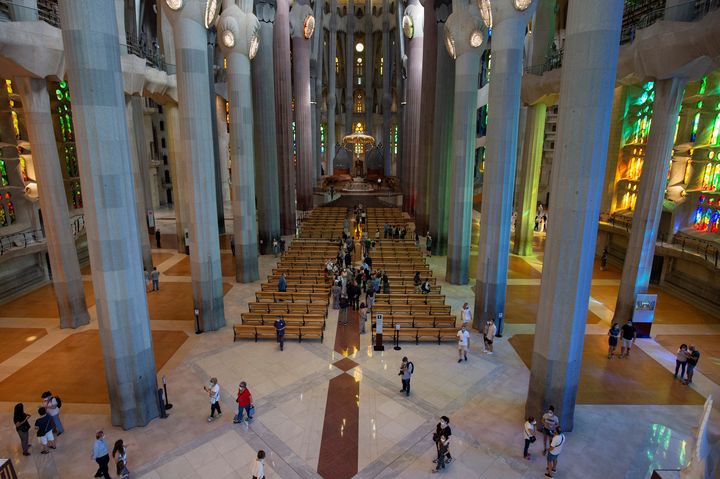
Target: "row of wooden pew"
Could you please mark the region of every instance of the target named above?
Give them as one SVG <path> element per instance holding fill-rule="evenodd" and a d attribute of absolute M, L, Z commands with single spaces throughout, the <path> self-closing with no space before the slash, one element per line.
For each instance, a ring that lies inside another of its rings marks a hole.
<path fill-rule="evenodd" d="M 256 343 L 260 339 L 276 339 L 276 331 L 273 325 L 268 326 L 245 324 L 236 324 L 233 328 L 234 336 L 233 341 L 240 339 L 254 339 Z M 285 329 L 285 339 L 292 339 L 297 338 L 301 343 L 303 339 L 319 339 L 322 343 L 324 339 L 324 329 L 320 326 L 307 326 L 287 325 Z"/>

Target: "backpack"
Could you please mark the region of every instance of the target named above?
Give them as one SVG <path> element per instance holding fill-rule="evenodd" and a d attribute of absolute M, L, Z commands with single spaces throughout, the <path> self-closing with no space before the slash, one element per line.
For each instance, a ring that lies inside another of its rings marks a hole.
<path fill-rule="evenodd" d="M 408 369 L 411 375 L 415 374 L 414 373 L 414 366 L 413 362 L 409 361 L 408 364 Z"/>
<path fill-rule="evenodd" d="M 53 397 L 56 401 L 58 409 L 59 408 L 61 408 L 62 404 L 61 398 L 58 396 L 53 396 Z"/>

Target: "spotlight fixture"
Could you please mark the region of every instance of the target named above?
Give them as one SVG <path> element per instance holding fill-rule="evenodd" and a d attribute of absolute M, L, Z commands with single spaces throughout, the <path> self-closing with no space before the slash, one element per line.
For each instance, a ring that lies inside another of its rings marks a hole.
<path fill-rule="evenodd" d="M 514 4 L 515 8 L 519 11 L 523 11 L 527 9 L 531 5 L 533 0 L 514 0 Z"/>
<path fill-rule="evenodd" d="M 492 28 L 492 13 L 491 0 L 477 0 L 481 16 L 487 28 Z M 522 0 L 514 0 L 517 6 L 517 2 Z"/>
<path fill-rule="evenodd" d="M 408 15 L 404 15 L 402 21 L 402 28 L 405 35 L 408 39 L 412 39 L 414 35 L 414 26 L 412 18 Z"/>
<path fill-rule="evenodd" d="M 315 19 L 312 15 L 308 15 L 305 20 L 303 29 L 305 38 L 310 39 L 313 34 L 315 27 Z"/>
<path fill-rule="evenodd" d="M 235 44 L 235 38 L 233 32 L 229 30 L 225 30 L 222 34 L 222 41 L 225 47 L 230 48 L 232 48 Z"/>
<path fill-rule="evenodd" d="M 257 28 L 251 37 L 249 45 L 249 51 L 248 55 L 250 60 L 254 59 L 259 49 L 259 38 Z"/>
<path fill-rule="evenodd" d="M 476 30 L 471 33 L 470 38 L 470 43 L 471 47 L 476 48 L 477 48 L 482 44 L 483 40 L 482 33 Z"/>
<path fill-rule="evenodd" d="M 445 31 L 445 44 L 447 51 L 451 58 L 456 59 L 457 57 L 456 55 L 455 42 L 450 31 L 446 24 Z"/>
<path fill-rule="evenodd" d="M 361 53 L 364 51 L 364 45 L 362 42 L 358 42 L 355 47 L 356 52 Z"/>
<path fill-rule="evenodd" d="M 218 10 L 217 0 L 207 0 L 206 5 L 204 18 L 205 24 L 205 28 L 210 28 L 215 22 L 217 16 Z"/>
<path fill-rule="evenodd" d="M 166 0 L 166 3 L 171 10 L 175 10 L 176 11 L 183 7 L 183 0 Z"/>

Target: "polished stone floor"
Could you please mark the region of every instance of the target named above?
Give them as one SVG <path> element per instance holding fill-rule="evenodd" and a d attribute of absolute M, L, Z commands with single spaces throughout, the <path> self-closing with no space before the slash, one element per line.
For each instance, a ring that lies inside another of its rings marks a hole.
<path fill-rule="evenodd" d="M 451 450 L 455 460 L 442 474 L 447 477 L 512 479 L 543 477 L 544 463 L 538 442 L 531 447 L 532 460 L 522 459 L 522 428 L 534 318 L 540 281 L 542 237 L 535 257 L 511 257 L 507 321 L 504 337 L 496 342 L 495 356 L 482 355 L 478 332 L 473 332 L 469 361 L 458 364 L 454 344 L 401 344 L 402 350 L 373 351 L 369 334 L 358 334 L 356 315 L 351 315 L 348 326 L 338 325 L 337 311 L 330 311 L 324 341 L 288 341 L 282 353 L 273 341 L 233 343 L 231 328 L 195 336 L 186 300 L 190 285 L 185 256 L 168 249 L 156 250 L 162 291 L 148 294 L 159 377 L 166 376 L 172 407 L 169 418 L 155 420 L 147 427 L 124 431 L 110 424 L 93 306 L 91 324 L 75 331 L 59 330 L 51 290 L 44 288 L 0 308 L 0 457 L 11 457 L 21 478 L 89 477 L 96 469 L 89 455 L 96 429 L 104 429 L 109 442 L 122 437 L 128 445 L 129 466 L 135 478 L 246 478 L 258 448 L 267 451 L 268 478 L 430 478 L 435 448 L 430 436 L 440 415 L 449 415 L 453 432 Z M 619 282 L 619 270 L 596 272 L 590 304 L 580 395 L 573 428 L 559 462 L 557 478 L 648 478 L 654 467 L 674 468 L 687 463 L 704 398 L 711 394 L 720 397 L 718 366 L 720 321 L 675 297 L 661 293 L 658 309 L 664 316 L 653 329 L 658 338 L 638 340 L 638 354 L 629 360 L 606 360 L 605 337 L 615 303 L 612 293 Z M 14 403 L 22 400 L 33 413 L 39 390 L 50 389 L 64 398 L 62 412 L 66 432 L 51 455 L 40 455 L 36 445 L 31 456 L 23 457 L 9 417 Z M 227 324 L 237 324 L 261 283 L 234 284 L 231 270 L 223 268 Z M 704 354 L 692 387 L 672 381 L 675 346 L 681 342 L 694 342 Z M 429 261 L 456 315 L 465 301 L 472 302 L 472 284 L 461 287 L 444 283 L 445 258 L 432 257 Z M 256 402 L 256 417 L 248 424 L 231 423 L 238 382 L 246 380 Z M 211 376 L 219 377 L 223 418 L 207 423 L 208 398 L 201 388 Z M 405 354 L 416 366 L 410 397 L 400 394 L 399 364 Z M 260 257 L 261 278 L 265 279 L 277 260 L 271 256 Z M 711 423 L 714 434 L 720 432 L 717 410 Z M 224 250 L 223 263 L 233 258 Z"/>

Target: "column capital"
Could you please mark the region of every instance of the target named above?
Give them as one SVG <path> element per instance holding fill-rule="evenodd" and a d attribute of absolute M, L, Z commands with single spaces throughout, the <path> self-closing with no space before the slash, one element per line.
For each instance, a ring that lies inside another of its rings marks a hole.
<path fill-rule="evenodd" d="M 315 28 L 315 20 L 312 9 L 309 5 L 295 1 L 293 4 L 289 14 L 290 24 L 290 32 L 291 38 L 302 38 L 309 40 L 313 35 Z"/>
<path fill-rule="evenodd" d="M 446 48 L 451 58 L 456 59 L 467 53 L 481 53 L 485 48 L 487 33 L 487 29 L 480 17 L 477 6 L 471 5 L 469 6 L 459 6 L 447 19 L 444 30 Z"/>
<path fill-rule="evenodd" d="M 424 9 L 418 0 L 410 0 L 407 7 L 405 9 L 402 24 L 403 31 L 406 37 L 411 40 L 417 38 L 422 38 L 424 35 Z"/>
<path fill-rule="evenodd" d="M 159 0 L 171 23 L 174 25 L 182 19 L 189 20 L 199 23 L 207 29 L 215 23 L 220 8 L 220 4 L 219 0 Z"/>
<path fill-rule="evenodd" d="M 272 24 L 275 20 L 276 10 L 277 5 L 276 0 L 255 0 L 254 6 L 255 14 L 259 22 Z"/>
<path fill-rule="evenodd" d="M 217 29 L 220 40 L 219 45 L 224 54 L 235 53 L 239 53 L 253 59 L 259 47 L 259 39 L 258 35 L 259 27 L 259 22 L 256 16 L 251 13 L 244 12 L 236 4 L 232 4 L 228 8 L 224 9 L 220 17 L 217 22 Z"/>
<path fill-rule="evenodd" d="M 491 28 L 504 21 L 513 18 L 523 19 L 529 21 L 540 0 L 476 0 L 482 18 L 488 28 Z"/>
<path fill-rule="evenodd" d="M 448 18 L 452 12 L 452 0 L 435 0 L 434 5 L 435 14 L 436 18 L 436 24 L 445 24 Z"/>

